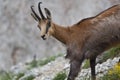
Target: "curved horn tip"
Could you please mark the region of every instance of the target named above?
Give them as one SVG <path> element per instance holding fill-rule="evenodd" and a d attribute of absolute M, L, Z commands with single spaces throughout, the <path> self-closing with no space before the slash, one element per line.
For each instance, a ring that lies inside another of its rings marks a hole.
<path fill-rule="evenodd" d="M 50 11 L 46 8 L 44 8 L 45 11 Z"/>
<path fill-rule="evenodd" d="M 42 2 L 39 2 L 38 6 L 39 12 L 43 20 L 44 18 L 45 20 L 45 18 L 42 12 L 40 5 Z"/>
<path fill-rule="evenodd" d="M 33 6 L 32 4 L 31 8 L 35 7 Z"/>
<path fill-rule="evenodd" d="M 42 4 L 42 2 L 39 2 L 39 4 Z"/>
<path fill-rule="evenodd" d="M 34 7 L 32 4 L 31 7 Z"/>
<path fill-rule="evenodd" d="M 44 8 L 45 12 L 50 15 L 51 15 L 50 11 L 46 8 Z"/>
<path fill-rule="evenodd" d="M 47 10 L 47 8 L 44 8 L 44 10 Z"/>

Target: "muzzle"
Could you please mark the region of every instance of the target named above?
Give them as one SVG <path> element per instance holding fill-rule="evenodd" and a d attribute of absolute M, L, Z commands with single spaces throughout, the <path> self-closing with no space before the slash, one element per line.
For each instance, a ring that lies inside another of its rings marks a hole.
<path fill-rule="evenodd" d="M 45 35 L 41 36 L 42 39 L 45 40 L 46 40 Z"/>

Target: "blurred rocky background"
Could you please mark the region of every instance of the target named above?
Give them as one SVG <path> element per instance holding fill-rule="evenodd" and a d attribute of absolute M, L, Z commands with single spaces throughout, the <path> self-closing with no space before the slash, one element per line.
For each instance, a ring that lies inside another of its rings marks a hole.
<path fill-rule="evenodd" d="M 63 45 L 57 41 L 55 39 L 51 38 L 45 41 L 42 40 L 40 36 L 40 32 L 38 28 L 37 29 L 37 24 L 31 16 L 30 14 L 31 12 L 30 7 L 31 5 L 35 5 L 36 11 L 38 2 L 43 2 L 42 6 L 43 8 L 46 7 L 51 11 L 52 15 L 52 19 L 55 23 L 60 24 L 64 26 L 68 26 L 73 24 L 79 21 L 84 18 L 88 17 L 93 16 L 106 9 L 113 5 L 118 4 L 120 1 L 120 0 L 0 0 L 0 69 L 9 69 L 11 66 L 20 62 L 25 62 L 25 61 L 33 59 L 34 54 L 39 59 L 53 55 L 66 52 L 64 46 L 65 45 Z"/>

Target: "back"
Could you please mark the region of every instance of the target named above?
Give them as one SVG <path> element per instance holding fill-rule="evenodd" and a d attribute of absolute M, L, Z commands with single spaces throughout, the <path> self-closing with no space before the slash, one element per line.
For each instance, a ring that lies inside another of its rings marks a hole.
<path fill-rule="evenodd" d="M 91 25 L 87 26 L 90 27 L 91 27 L 90 33 L 91 31 L 91 36 L 89 38 L 86 42 L 84 46 L 85 51 L 84 49 L 85 54 L 87 52 L 91 52 L 86 54 L 87 56 L 87 54 L 91 55 L 90 54 L 92 55 L 92 53 L 96 56 L 101 53 L 110 48 L 116 46 L 120 44 L 120 5 L 117 5 L 103 12 L 92 19 L 91 19 L 90 23 L 91 21 Z M 95 52 L 96 54 L 96 55 L 94 54 Z"/>

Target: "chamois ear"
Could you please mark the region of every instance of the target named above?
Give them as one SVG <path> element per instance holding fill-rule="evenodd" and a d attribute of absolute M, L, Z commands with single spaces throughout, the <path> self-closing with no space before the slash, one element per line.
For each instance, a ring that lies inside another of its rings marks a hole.
<path fill-rule="evenodd" d="M 50 11 L 46 8 L 44 8 L 47 18 L 47 19 L 51 20 L 51 15 Z"/>

